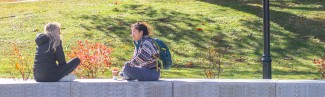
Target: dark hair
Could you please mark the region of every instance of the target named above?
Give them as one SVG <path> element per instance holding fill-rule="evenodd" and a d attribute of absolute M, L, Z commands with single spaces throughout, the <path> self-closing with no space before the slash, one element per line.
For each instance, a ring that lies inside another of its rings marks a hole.
<path fill-rule="evenodd" d="M 150 30 L 152 30 L 151 26 L 145 22 L 138 22 L 136 23 L 131 25 L 131 27 L 132 27 L 140 31 L 143 31 L 143 35 L 151 35 L 154 33 Z"/>

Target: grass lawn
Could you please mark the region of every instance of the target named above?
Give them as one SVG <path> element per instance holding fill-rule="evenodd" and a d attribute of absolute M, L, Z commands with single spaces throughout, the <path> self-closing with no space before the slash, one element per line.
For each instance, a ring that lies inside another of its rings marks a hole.
<path fill-rule="evenodd" d="M 134 49 L 130 35 L 130 25 L 138 21 L 144 21 L 149 23 L 155 28 L 154 37 L 159 38 L 167 43 L 172 53 L 174 66 L 169 70 L 163 71 L 162 78 L 206 78 L 205 71 L 211 68 L 214 73 L 218 73 L 216 65 L 221 64 L 220 78 L 241 79 L 262 79 L 262 67 L 261 58 L 263 54 L 263 4 L 259 1 L 233 0 L 58 0 L 40 0 L 42 1 L 16 3 L 0 2 L 0 7 L 1 11 L 0 18 L 0 77 L 10 78 L 9 70 L 13 70 L 14 66 L 10 63 L 9 53 L 5 53 L 11 50 L 13 43 L 17 44 L 21 51 L 24 58 L 29 59 L 28 64 L 32 67 L 36 44 L 34 41 L 36 34 L 43 31 L 43 26 L 49 22 L 60 22 L 62 25 L 63 47 L 66 54 L 71 51 L 71 46 L 75 46 L 78 40 L 87 40 L 102 43 L 109 47 L 113 47 L 112 58 L 112 66 L 121 68 L 125 61 L 130 60 Z M 270 1 L 271 42 L 272 74 L 272 79 L 312 79 L 319 78 L 318 68 L 313 65 L 313 58 L 321 58 L 325 52 L 324 48 L 325 44 L 325 1 L 319 0 L 296 0 L 292 1 Z M 99 78 L 108 78 L 110 71 L 99 75 Z"/>

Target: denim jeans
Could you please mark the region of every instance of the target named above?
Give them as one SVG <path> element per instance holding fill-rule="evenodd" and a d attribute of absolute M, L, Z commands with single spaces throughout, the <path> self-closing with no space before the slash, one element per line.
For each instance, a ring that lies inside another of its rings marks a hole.
<path fill-rule="evenodd" d="M 143 67 L 144 68 L 137 67 L 133 67 L 126 65 L 125 65 L 122 71 L 123 77 L 127 80 L 132 80 L 147 81 L 155 81 L 159 79 L 160 75 L 160 70 L 157 71 L 156 69 L 151 69 Z"/>

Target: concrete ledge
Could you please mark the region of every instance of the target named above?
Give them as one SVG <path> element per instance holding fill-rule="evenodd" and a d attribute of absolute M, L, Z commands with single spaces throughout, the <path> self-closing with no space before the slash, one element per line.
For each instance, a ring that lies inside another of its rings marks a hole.
<path fill-rule="evenodd" d="M 0 96 L 3 97 L 70 97 L 70 83 L 68 82 L 52 82 L 40 83 L 33 81 L 18 81 L 20 82 L 15 81 L 13 82 L 0 82 Z"/>
<path fill-rule="evenodd" d="M 107 80 L 103 79 L 98 80 L 94 79 L 91 79 L 87 80 L 77 80 L 73 82 L 71 82 L 71 97 L 172 97 L 172 81 L 129 81 L 131 82 L 123 81 L 117 81 L 106 79 Z"/>
<path fill-rule="evenodd" d="M 325 88 L 325 81 L 313 80 L 251 80 L 229 79 L 166 79 L 158 81 L 117 81 L 109 79 L 79 79 L 72 82 L 46 82 L 24 81 L 4 81 L 0 80 L 0 96 L 3 97 L 323 97 L 325 94 L 324 90 Z"/>
<path fill-rule="evenodd" d="M 276 97 L 324 97 L 325 95 L 325 81 L 309 80 L 278 80 L 276 84 Z"/>
<path fill-rule="evenodd" d="M 174 97 L 275 97 L 275 82 L 277 81 L 269 80 L 225 80 L 221 79 L 217 80 L 197 80 L 194 79 L 190 80 L 174 80 L 174 88 L 173 86 L 174 92 Z"/>

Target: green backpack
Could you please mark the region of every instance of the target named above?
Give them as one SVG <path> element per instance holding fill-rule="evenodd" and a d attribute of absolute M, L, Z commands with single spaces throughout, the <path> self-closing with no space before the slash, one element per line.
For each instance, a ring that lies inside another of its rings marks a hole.
<path fill-rule="evenodd" d="M 153 40 L 153 41 L 158 49 L 159 53 L 159 58 L 155 58 L 158 59 L 157 62 L 156 66 L 158 71 L 159 64 L 161 68 L 164 69 L 168 70 L 172 65 L 172 57 L 168 47 L 165 43 L 157 38 L 156 38 L 154 39 Z"/>

